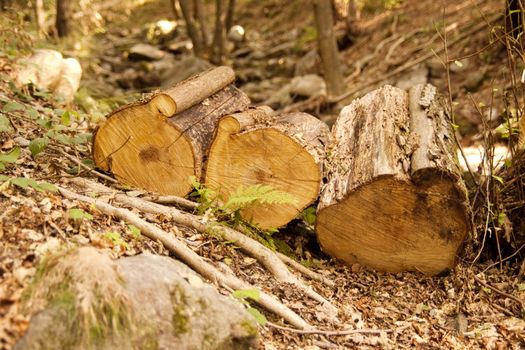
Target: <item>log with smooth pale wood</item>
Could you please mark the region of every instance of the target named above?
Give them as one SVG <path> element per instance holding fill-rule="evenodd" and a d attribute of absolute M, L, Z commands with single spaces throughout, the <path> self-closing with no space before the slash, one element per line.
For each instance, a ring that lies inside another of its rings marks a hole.
<path fill-rule="evenodd" d="M 273 189 L 283 191 L 293 196 L 297 202 L 293 204 L 273 204 L 257 205 L 241 211 L 242 218 L 257 224 L 262 228 L 281 227 L 293 219 L 305 208 L 317 199 L 322 178 L 322 169 L 325 156 L 325 146 L 328 141 L 329 129 L 325 123 L 306 113 L 292 113 L 277 115 L 268 107 L 257 107 L 221 118 L 214 138 L 210 148 L 205 177 L 205 185 L 218 191 L 225 200 L 241 186 L 245 187 L 259 184 L 270 185 Z"/>
<path fill-rule="evenodd" d="M 200 179 L 207 149 L 212 138 L 218 120 L 221 116 L 246 109 L 250 105 L 249 97 L 231 85 L 235 78 L 234 71 L 227 67 L 219 67 L 207 71 L 186 80 L 165 91 L 156 94 L 147 101 L 128 105 L 114 111 L 96 132 L 93 143 L 93 156 L 96 166 L 115 175 L 120 182 L 165 195 L 174 195 L 183 196 L 191 191 L 190 176 L 195 176 Z"/>
<path fill-rule="evenodd" d="M 456 255 L 470 228 L 470 214 L 466 192 L 455 157 L 455 150 L 450 120 L 432 85 L 418 85 L 408 92 L 389 86 L 378 89 L 353 102 L 343 109 L 332 131 L 333 143 L 328 159 L 327 184 L 322 188 L 317 216 L 316 231 L 322 249 L 329 254 L 348 263 L 357 263 L 388 272 L 419 271 L 428 274 L 438 274 L 449 270 L 454 264 Z"/>

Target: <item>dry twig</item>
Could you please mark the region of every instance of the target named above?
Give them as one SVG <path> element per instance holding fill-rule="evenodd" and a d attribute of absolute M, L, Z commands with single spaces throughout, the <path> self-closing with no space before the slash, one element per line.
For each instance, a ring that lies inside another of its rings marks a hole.
<path fill-rule="evenodd" d="M 234 290 L 245 289 L 253 289 L 253 286 L 232 275 L 228 275 L 219 271 L 192 250 L 182 241 L 178 237 L 174 237 L 165 231 L 139 217 L 127 209 L 118 208 L 93 198 L 78 194 L 64 188 L 59 187 L 60 193 L 66 198 L 80 201 L 95 205 L 97 209 L 105 214 L 117 217 L 139 228 L 144 236 L 156 242 L 161 242 L 170 252 L 174 254 L 194 270 L 207 279 L 216 283 L 223 284 Z M 281 317 L 294 326 L 303 329 L 310 329 L 311 327 L 308 323 L 293 311 L 272 296 L 262 291 L 260 291 L 260 298 L 257 303 L 269 311 Z"/>

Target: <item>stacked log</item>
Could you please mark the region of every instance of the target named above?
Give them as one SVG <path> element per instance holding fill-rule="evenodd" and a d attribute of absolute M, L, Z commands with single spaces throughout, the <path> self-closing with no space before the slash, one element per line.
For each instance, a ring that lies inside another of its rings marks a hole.
<path fill-rule="evenodd" d="M 223 198 L 228 199 L 239 187 L 261 184 L 270 185 L 273 189 L 289 193 L 296 201 L 292 204 L 276 204 L 254 205 L 240 212 L 245 220 L 258 224 L 261 228 L 279 227 L 285 225 L 293 219 L 305 208 L 314 202 L 318 197 L 322 175 L 322 168 L 325 156 L 325 146 L 328 140 L 329 129 L 325 123 L 307 113 L 290 113 L 277 115 L 268 107 L 262 107 L 230 115 L 221 119 L 211 146 L 206 170 L 205 185 L 218 191 Z"/>
<path fill-rule="evenodd" d="M 93 158 L 97 167 L 114 174 L 120 182 L 161 194 L 184 196 L 192 190 L 189 176 L 201 177 L 205 154 L 219 118 L 226 114 L 246 109 L 250 103 L 249 98 L 243 93 L 232 85 L 235 78 L 234 71 L 227 67 L 218 67 L 184 81 L 168 90 L 156 94 L 149 100 L 124 106 L 113 112 L 95 134 L 93 146 Z"/>
<path fill-rule="evenodd" d="M 344 108 L 334 126 L 333 133 L 334 142 L 329 159 L 328 181 L 321 194 L 316 225 L 316 230 L 321 247 L 329 254 L 348 263 L 357 263 L 385 271 L 396 272 L 408 270 L 432 274 L 438 274 L 452 268 L 457 253 L 469 229 L 470 216 L 467 204 L 467 196 L 455 158 L 454 144 L 447 114 L 431 85 L 413 87 L 408 94 L 403 90 L 387 86 L 372 92 Z"/>

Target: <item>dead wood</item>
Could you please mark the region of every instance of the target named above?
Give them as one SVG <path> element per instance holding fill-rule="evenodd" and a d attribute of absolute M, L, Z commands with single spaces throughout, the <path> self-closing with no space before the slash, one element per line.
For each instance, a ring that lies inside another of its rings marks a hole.
<path fill-rule="evenodd" d="M 470 228 L 471 221 L 466 192 L 455 157 L 455 148 L 449 119 L 442 102 L 431 85 L 413 87 L 408 95 L 404 90 L 387 86 L 369 93 L 343 109 L 333 129 L 332 153 L 329 159 L 328 182 L 322 191 L 318 211 L 316 230 L 321 247 L 328 253 L 348 263 L 358 263 L 379 269 L 394 272 L 406 270 L 418 271 L 429 274 L 438 274 L 451 268 L 454 264 L 457 252 Z"/>
<path fill-rule="evenodd" d="M 216 190 L 226 200 L 242 186 L 248 186 L 260 184 L 269 185 L 274 189 L 288 193 L 297 201 L 293 204 L 272 204 L 256 205 L 240 211 L 243 218 L 257 224 L 262 228 L 279 227 L 287 224 L 318 197 L 325 152 L 324 146 L 327 144 L 328 128 L 325 123 L 306 113 L 292 113 L 277 115 L 268 107 L 259 107 L 223 117 L 220 121 L 210 149 L 206 168 L 205 185 Z"/>
<path fill-rule="evenodd" d="M 93 143 L 93 156 L 96 166 L 115 175 L 120 182 L 148 190 L 163 195 L 172 195 L 183 196 L 190 192 L 192 187 L 189 181 L 191 175 L 200 180 L 205 154 L 220 116 L 244 109 L 249 105 L 249 98 L 239 90 L 230 85 L 235 77 L 234 73 L 229 67 L 217 67 L 186 80 L 167 90 L 154 95 L 151 99 L 145 102 L 130 104 L 113 112 L 97 131 Z"/>
<path fill-rule="evenodd" d="M 288 283 L 295 285 L 303 291 L 309 297 L 319 302 L 332 310 L 338 310 L 331 303 L 312 289 L 290 272 L 284 264 L 276 255 L 276 254 L 257 241 L 233 229 L 220 225 L 215 222 L 208 222 L 201 217 L 186 213 L 174 208 L 164 206 L 120 193 L 116 193 L 111 189 L 100 184 L 92 182 L 82 178 L 78 178 L 71 180 L 75 183 L 92 191 L 100 193 L 112 194 L 112 198 L 118 202 L 132 207 L 145 212 L 165 215 L 172 218 L 173 221 L 180 225 L 193 228 L 202 233 L 212 233 L 218 235 L 227 241 L 232 241 L 244 251 L 261 263 L 279 282 Z"/>
<path fill-rule="evenodd" d="M 156 242 L 161 242 L 166 248 L 199 274 L 211 281 L 220 285 L 224 285 L 234 290 L 245 289 L 253 289 L 254 287 L 232 275 L 228 275 L 218 270 L 189 248 L 186 245 L 183 241 L 152 224 L 140 218 L 127 209 L 119 208 L 113 206 L 96 199 L 78 194 L 64 188 L 59 188 L 60 193 L 66 198 L 76 200 L 95 205 L 97 209 L 107 215 L 115 216 L 140 229 L 142 234 L 148 238 Z M 281 303 L 272 296 L 260 290 L 260 298 L 256 303 L 273 313 L 281 317 L 294 326 L 303 329 L 308 329 L 312 327 L 297 314 Z"/>

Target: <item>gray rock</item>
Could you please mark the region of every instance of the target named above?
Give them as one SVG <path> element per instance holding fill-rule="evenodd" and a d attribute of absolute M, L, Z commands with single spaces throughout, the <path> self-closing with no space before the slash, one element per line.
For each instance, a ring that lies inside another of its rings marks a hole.
<path fill-rule="evenodd" d="M 163 58 L 166 54 L 166 52 L 161 50 L 154 46 L 148 44 L 140 43 L 130 47 L 128 55 L 128 59 L 133 60 L 159 60 Z"/>
<path fill-rule="evenodd" d="M 310 74 L 315 74 L 319 73 L 320 61 L 321 63 L 320 57 L 316 49 L 311 50 L 296 62 L 294 72 L 294 76 L 300 76 Z"/>
<path fill-rule="evenodd" d="M 313 74 L 295 77 L 291 80 L 290 92 L 292 95 L 296 95 L 308 97 L 323 95 L 326 95 L 326 84 L 323 78 L 317 75 Z"/>
<path fill-rule="evenodd" d="M 171 68 L 164 71 L 164 72 L 160 77 L 161 83 L 161 87 L 166 88 L 170 87 L 183 80 L 193 75 L 201 72 L 208 69 L 213 66 L 208 62 L 200 58 L 190 55 L 181 57 L 177 60 L 173 60 L 173 64 Z"/>
<path fill-rule="evenodd" d="M 462 85 L 465 90 L 470 92 L 474 92 L 478 91 L 481 86 L 482 86 L 485 79 L 486 78 L 485 71 L 473 71 L 464 81 Z"/>
<path fill-rule="evenodd" d="M 247 349 L 258 347 L 258 333 L 255 321 L 238 302 L 220 294 L 211 286 L 203 282 L 197 274 L 183 264 L 170 258 L 146 254 L 114 261 L 100 251 L 88 246 L 71 252 L 61 253 L 46 260 L 31 289 L 30 305 L 33 313 L 27 332 L 15 346 L 15 350 L 28 349 L 80 349 L 84 348 L 111 349 Z"/>

